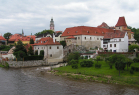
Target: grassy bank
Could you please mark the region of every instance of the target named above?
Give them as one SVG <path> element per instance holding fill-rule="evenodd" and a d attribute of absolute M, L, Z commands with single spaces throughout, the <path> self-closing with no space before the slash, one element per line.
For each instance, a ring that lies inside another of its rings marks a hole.
<path fill-rule="evenodd" d="M 95 66 L 87 68 L 88 67 L 80 67 L 80 65 L 77 66 L 79 66 L 78 69 L 74 69 L 70 66 L 68 66 L 56 68 L 52 72 L 57 75 L 63 75 L 69 77 L 69 78 L 80 79 L 92 81 L 94 81 L 106 83 L 111 83 L 118 84 L 129 85 L 138 86 L 139 88 L 139 72 L 135 72 L 134 70 L 134 74 L 130 74 L 130 67 L 127 69 L 126 67 L 125 70 L 121 71 L 121 75 L 119 77 L 119 71 L 115 69 L 115 65 L 111 70 L 108 64 L 103 61 L 100 61 L 98 62 L 102 64 L 101 68 L 95 68 Z M 139 66 L 139 63 L 134 63 L 132 64 L 130 65 L 132 66 Z M 95 61 L 94 63 L 96 63 Z"/>

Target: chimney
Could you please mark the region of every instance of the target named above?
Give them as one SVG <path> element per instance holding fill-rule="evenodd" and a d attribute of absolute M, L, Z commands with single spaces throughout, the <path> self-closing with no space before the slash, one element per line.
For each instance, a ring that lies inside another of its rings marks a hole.
<path fill-rule="evenodd" d="M 55 44 L 55 36 L 53 32 L 53 41 Z"/>

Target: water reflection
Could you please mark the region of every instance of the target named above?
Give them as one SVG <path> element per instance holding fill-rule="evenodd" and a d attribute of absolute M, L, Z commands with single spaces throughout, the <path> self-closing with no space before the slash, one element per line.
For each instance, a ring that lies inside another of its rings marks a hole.
<path fill-rule="evenodd" d="M 92 82 L 83 81 L 70 79 L 63 77 L 56 76 L 46 73 L 46 72 L 45 68 L 44 70 L 40 69 L 42 67 L 36 67 L 34 68 L 15 69 L 6 69 L 0 68 L 0 90 L 1 94 L 0 95 L 86 95 L 127 95 L 138 95 L 139 93 L 139 89 L 135 87 L 131 87 L 118 85 L 107 84 Z"/>

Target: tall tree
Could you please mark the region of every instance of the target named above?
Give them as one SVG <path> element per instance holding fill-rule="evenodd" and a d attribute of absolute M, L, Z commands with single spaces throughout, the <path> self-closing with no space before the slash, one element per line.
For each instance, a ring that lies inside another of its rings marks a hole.
<path fill-rule="evenodd" d="M 139 30 L 137 30 L 134 34 L 134 38 L 137 42 L 138 44 L 139 42 Z"/>
<path fill-rule="evenodd" d="M 17 57 L 15 58 L 20 57 L 22 58 L 23 57 L 18 55 L 20 55 L 19 52 L 20 54 L 19 50 L 20 51 L 24 52 L 24 55 L 27 55 L 27 52 L 22 42 L 22 41 L 19 40 L 15 46 L 15 49 L 13 51 L 14 53 L 13 54 Z"/>
<path fill-rule="evenodd" d="M 30 38 L 30 44 L 34 44 L 34 42 L 33 38 Z"/>
<path fill-rule="evenodd" d="M 4 34 L 4 38 L 7 39 L 7 42 L 8 44 L 9 36 L 13 35 L 9 32 L 8 32 Z"/>
<path fill-rule="evenodd" d="M 34 54 L 31 44 L 30 47 L 28 49 L 28 55 L 34 55 Z"/>

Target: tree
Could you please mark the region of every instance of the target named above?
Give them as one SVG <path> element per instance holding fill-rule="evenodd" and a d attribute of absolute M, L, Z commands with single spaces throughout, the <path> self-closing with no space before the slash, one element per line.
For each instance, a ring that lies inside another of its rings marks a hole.
<path fill-rule="evenodd" d="M 60 41 L 60 43 L 63 47 L 63 49 L 66 45 L 66 41 Z"/>
<path fill-rule="evenodd" d="M 77 52 L 73 53 L 70 53 L 68 56 L 67 61 L 70 62 L 73 58 L 73 60 L 77 60 L 78 61 L 80 57 L 80 54 Z"/>
<path fill-rule="evenodd" d="M 30 47 L 28 49 L 28 55 L 34 55 L 34 54 L 31 44 Z"/>
<path fill-rule="evenodd" d="M 8 32 L 4 34 L 4 38 L 7 39 L 7 42 L 8 44 L 9 36 L 13 35 L 9 32 Z"/>
<path fill-rule="evenodd" d="M 127 69 L 127 71 L 129 66 L 130 68 L 130 66 L 133 62 L 130 58 L 126 58 L 125 63 L 126 61 Z"/>
<path fill-rule="evenodd" d="M 17 59 L 18 56 L 22 58 L 23 57 L 19 56 L 19 52 L 17 51 L 21 51 L 25 53 L 25 55 L 27 55 L 27 51 L 24 46 L 22 42 L 22 41 L 19 40 L 15 46 L 15 50 L 14 48 L 13 53 L 16 57 Z"/>
<path fill-rule="evenodd" d="M 137 30 L 134 34 L 134 38 L 137 42 L 138 44 L 139 42 L 139 30 Z"/>
<path fill-rule="evenodd" d="M 46 29 L 42 31 L 35 34 L 37 36 L 41 34 L 47 33 L 52 34 L 55 32 L 51 30 L 46 30 Z"/>
<path fill-rule="evenodd" d="M 44 50 L 41 50 L 40 53 L 40 55 L 44 56 Z"/>
<path fill-rule="evenodd" d="M 136 45 L 130 45 L 129 48 L 129 52 L 134 52 L 134 49 L 138 49 L 139 51 L 139 46 L 135 44 Z"/>
<path fill-rule="evenodd" d="M 33 38 L 30 38 L 30 44 L 34 44 L 34 42 Z"/>
<path fill-rule="evenodd" d="M 119 69 L 119 75 L 120 77 L 120 72 L 122 69 L 123 71 L 126 66 L 125 57 L 124 55 L 118 55 L 115 61 L 115 67 L 118 71 Z"/>

